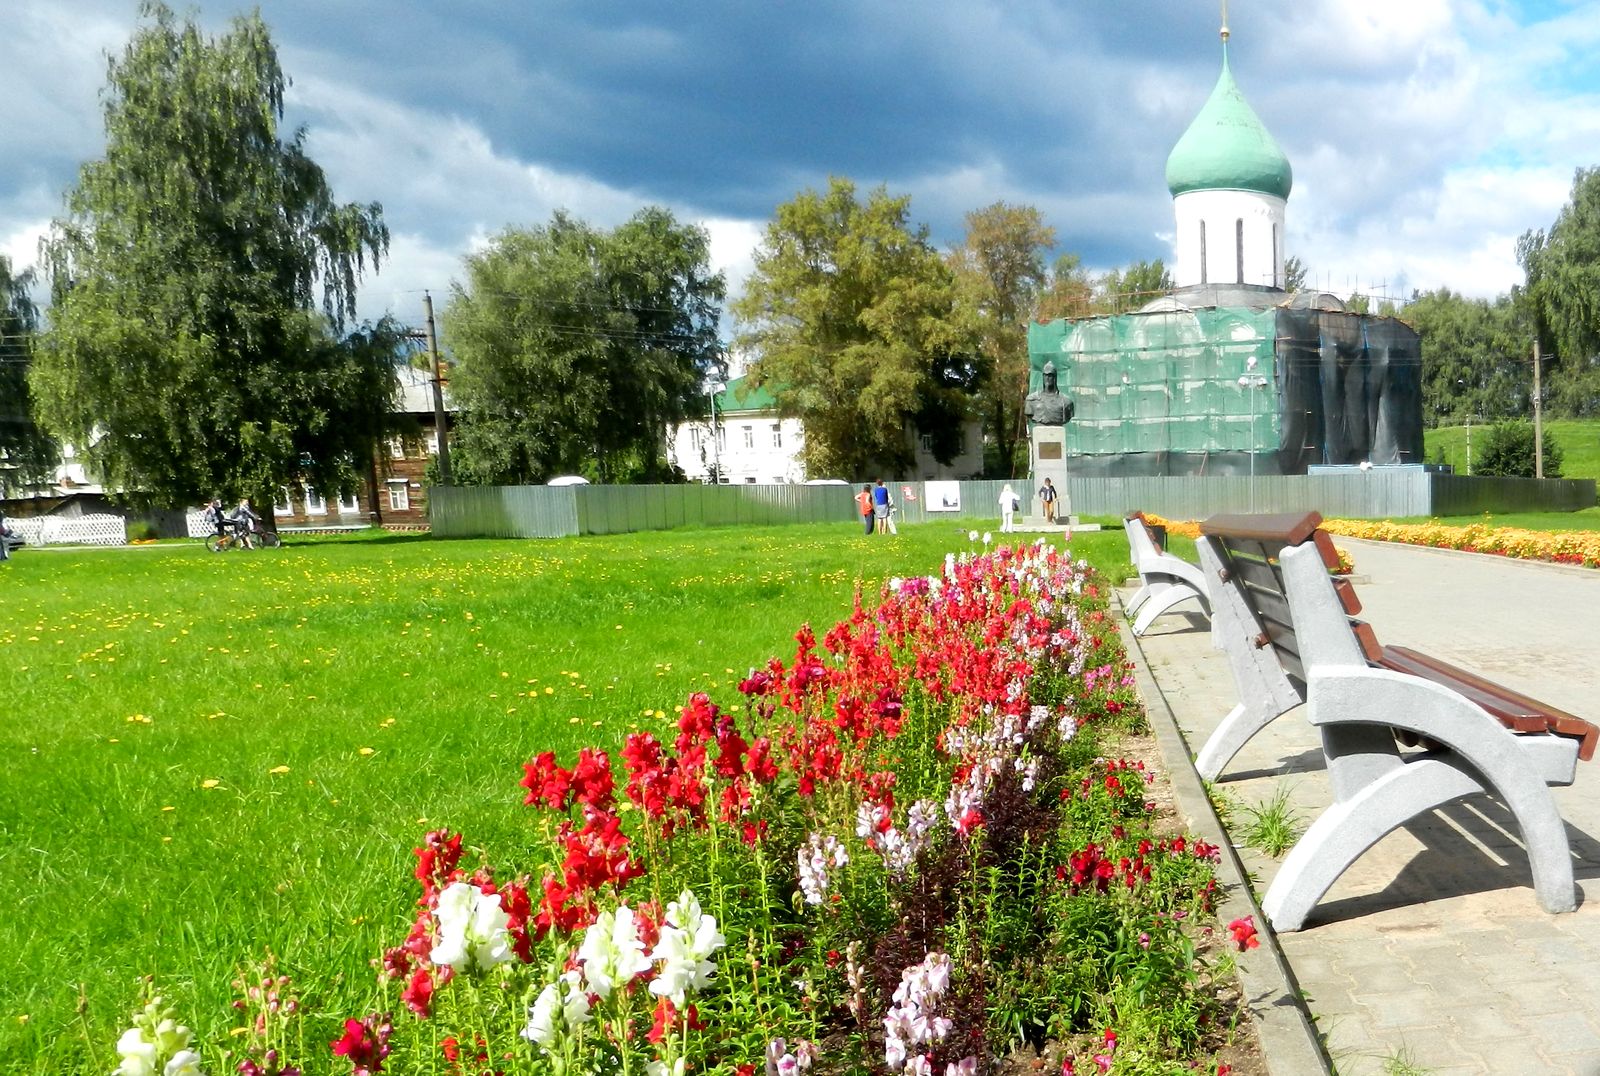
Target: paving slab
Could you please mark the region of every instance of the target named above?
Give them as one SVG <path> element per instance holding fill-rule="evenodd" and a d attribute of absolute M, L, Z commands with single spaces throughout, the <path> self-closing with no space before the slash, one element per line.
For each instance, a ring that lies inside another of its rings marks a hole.
<path fill-rule="evenodd" d="M 1576 912 L 1549 916 L 1535 902 L 1525 850 L 1510 813 L 1487 797 L 1475 797 L 1427 814 L 1388 835 L 1346 872 L 1309 917 L 1304 930 L 1276 936 L 1295 982 L 1341 1076 L 1383 1072 L 1398 1059 L 1428 1073 L 1571 1073 L 1600 1076 L 1600 764 L 1580 762 L 1576 782 L 1553 793 L 1566 820 L 1579 892 Z M 1362 615 L 1383 643 L 1412 646 L 1590 720 L 1600 720 L 1600 571 L 1340 538 L 1354 559 Z M 1234 703 L 1234 687 L 1225 656 L 1211 648 L 1208 627 L 1193 614 L 1173 613 L 1158 619 L 1136 646 L 1163 707 L 1171 712 L 1192 757 Z M 1252 808 L 1282 791 L 1307 823 L 1331 802 L 1318 737 L 1298 709 L 1274 721 L 1240 752 L 1212 789 L 1223 798 L 1235 834 Z M 1282 862 L 1242 846 L 1236 850 L 1260 897 Z"/>

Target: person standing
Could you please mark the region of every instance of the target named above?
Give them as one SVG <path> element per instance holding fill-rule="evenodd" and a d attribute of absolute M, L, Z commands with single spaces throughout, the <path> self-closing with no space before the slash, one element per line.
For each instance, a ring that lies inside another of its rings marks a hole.
<path fill-rule="evenodd" d="M 1046 477 L 1043 485 L 1038 492 L 1038 496 L 1043 505 L 1043 512 L 1046 524 L 1051 524 L 1055 522 L 1056 514 L 1057 492 L 1050 478 Z"/>
<path fill-rule="evenodd" d="M 874 528 L 874 512 L 872 487 L 865 483 L 860 492 L 855 496 L 858 512 L 863 521 L 865 534 L 872 535 Z"/>
<path fill-rule="evenodd" d="M 875 527 L 878 533 L 887 533 L 889 516 L 889 492 L 880 477 L 875 482 L 872 492 Z"/>
<path fill-rule="evenodd" d="M 1020 500 L 1010 484 L 1005 484 L 999 498 L 999 504 L 1001 515 L 1001 533 L 1011 533 L 1015 531 L 1015 514 Z"/>

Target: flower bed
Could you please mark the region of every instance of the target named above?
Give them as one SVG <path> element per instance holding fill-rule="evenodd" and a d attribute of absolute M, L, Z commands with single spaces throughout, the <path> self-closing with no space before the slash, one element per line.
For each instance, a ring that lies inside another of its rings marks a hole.
<path fill-rule="evenodd" d="M 1586 531 L 1572 532 L 1546 532 L 1476 523 L 1465 526 L 1451 526 L 1435 521 L 1424 524 L 1408 524 L 1368 520 L 1333 519 L 1323 521 L 1322 528 L 1330 533 L 1354 538 L 1403 543 L 1591 567 L 1600 567 L 1600 533 Z M 1147 515 L 1150 522 L 1163 524 L 1170 533 L 1198 537 L 1198 523 L 1194 521 L 1174 522 Z M 1348 562 L 1349 554 L 1340 548 L 1341 560 Z"/>
<path fill-rule="evenodd" d="M 249 1076 L 282 1076 L 311 1071 L 441 1073 L 783 1074 L 865 1072 L 967 1074 L 1029 1071 L 1071 1073 L 1220 1073 L 1232 1015 L 1219 998 L 1233 971 L 1229 950 L 1257 944 L 1248 918 L 1215 935 L 1209 920 L 1217 849 L 1157 830 L 1143 763 L 1104 756 L 1113 740 L 1143 720 L 1101 583 L 1083 565 L 1040 547 L 948 559 L 940 576 L 890 581 L 874 610 L 858 605 L 820 641 L 803 626 L 793 657 L 750 672 L 733 700 L 692 694 L 663 735 L 632 733 L 621 750 L 621 788 L 608 754 L 591 746 L 568 761 L 543 752 L 522 767 L 530 844 L 516 865 L 493 864 L 458 833 L 434 830 L 417 850 L 417 897 L 409 931 L 378 959 L 381 1004 L 344 1022 L 330 1045 L 289 1057 L 322 1029 L 270 965 L 240 984 L 246 1022 L 225 1064 Z M 119 1043 L 124 1072 L 196 1071 L 188 1033 L 154 1002 Z"/>
<path fill-rule="evenodd" d="M 1424 524 L 1402 524 L 1383 521 L 1351 520 L 1325 520 L 1324 529 L 1350 537 L 1413 544 L 1591 567 L 1600 567 L 1600 532 L 1546 532 L 1476 523 L 1461 527 L 1432 522 Z"/>

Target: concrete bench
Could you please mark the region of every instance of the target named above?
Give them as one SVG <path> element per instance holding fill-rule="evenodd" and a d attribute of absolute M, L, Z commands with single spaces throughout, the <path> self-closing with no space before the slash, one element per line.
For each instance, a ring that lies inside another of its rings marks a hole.
<path fill-rule="evenodd" d="M 1134 512 L 1125 517 L 1125 529 L 1130 549 L 1130 558 L 1139 575 L 1141 586 L 1126 607 L 1127 615 L 1135 618 L 1132 629 L 1134 636 L 1142 636 L 1154 620 L 1184 601 L 1195 600 L 1209 619 L 1211 607 L 1204 576 L 1198 567 L 1160 548 L 1142 512 Z"/>
<path fill-rule="evenodd" d="M 1276 930 L 1297 930 L 1331 885 L 1365 851 L 1412 817 L 1466 796 L 1486 792 L 1503 802 L 1514 816 L 1526 846 L 1538 903 L 1552 914 L 1575 908 L 1575 889 L 1566 829 L 1549 788 L 1573 783 L 1577 762 L 1593 757 L 1600 728 L 1463 669 L 1404 647 L 1381 646 L 1370 626 L 1354 618 L 1362 609 L 1351 583 L 1329 575 L 1338 558 L 1318 513 L 1298 515 L 1215 516 L 1202 523 L 1198 545 L 1213 603 L 1213 632 L 1229 657 L 1241 699 L 1200 753 L 1196 769 L 1213 779 L 1255 731 L 1304 700 L 1310 722 L 1319 732 L 1334 799 L 1288 856 L 1261 904 Z"/>

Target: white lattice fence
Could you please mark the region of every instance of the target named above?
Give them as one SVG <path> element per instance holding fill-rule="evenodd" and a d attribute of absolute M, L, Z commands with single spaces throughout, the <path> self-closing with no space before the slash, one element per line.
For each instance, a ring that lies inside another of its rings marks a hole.
<path fill-rule="evenodd" d="M 187 536 L 191 538 L 203 538 L 213 533 L 214 529 L 204 518 L 204 509 L 189 509 L 186 514 Z"/>
<path fill-rule="evenodd" d="M 7 525 L 20 534 L 28 545 L 35 546 L 56 543 L 107 545 L 122 545 L 127 543 L 126 521 L 118 516 L 102 514 L 77 517 L 60 517 L 50 516 L 9 520 Z"/>

